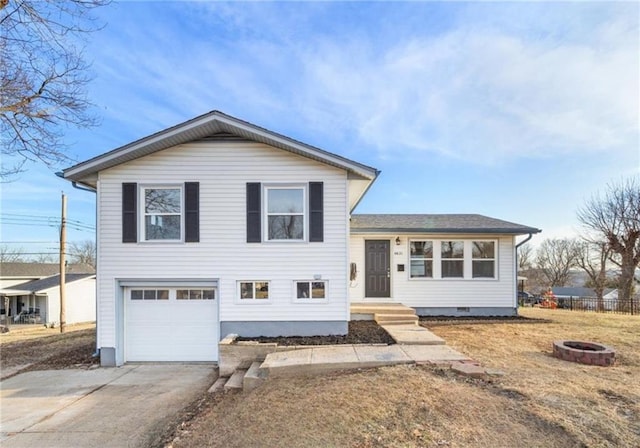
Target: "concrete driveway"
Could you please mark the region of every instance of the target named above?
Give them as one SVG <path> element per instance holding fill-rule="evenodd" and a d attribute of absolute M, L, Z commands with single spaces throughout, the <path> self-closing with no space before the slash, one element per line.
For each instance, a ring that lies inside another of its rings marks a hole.
<path fill-rule="evenodd" d="M 0 444 L 3 448 L 18 447 L 131 447 L 147 446 L 151 437 L 164 429 L 178 411 L 204 393 L 216 378 L 217 369 L 212 364 L 141 364 L 129 365 L 118 368 L 101 368 L 90 370 L 56 370 L 28 372 L 0 382 Z"/>

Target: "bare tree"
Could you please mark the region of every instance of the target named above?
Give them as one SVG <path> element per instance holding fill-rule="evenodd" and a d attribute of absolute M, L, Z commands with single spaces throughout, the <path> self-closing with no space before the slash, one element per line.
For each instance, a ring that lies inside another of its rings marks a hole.
<path fill-rule="evenodd" d="M 51 254 L 47 253 L 40 253 L 32 257 L 32 261 L 36 263 L 53 263 L 58 262 L 59 257 L 56 255 Z"/>
<path fill-rule="evenodd" d="M 533 248 L 528 242 L 517 248 L 517 252 L 518 268 L 519 270 L 523 270 L 528 269 L 532 267 L 533 257 Z"/>
<path fill-rule="evenodd" d="M 545 239 L 537 250 L 536 263 L 538 267 L 541 271 L 549 286 L 553 287 L 560 286 L 564 286 L 568 283 L 571 269 L 577 266 L 577 259 L 581 245 L 575 239 Z"/>
<path fill-rule="evenodd" d="M 3 161 L 0 167 L 0 176 L 3 180 L 24 170 L 24 164 L 28 161 L 40 161 L 49 166 L 72 160 L 66 155 L 62 137 L 64 129 L 69 126 L 85 127 L 97 124 L 96 118 L 89 113 L 91 103 L 87 100 L 85 88 L 90 79 L 82 52 L 82 47 L 86 34 L 99 29 L 90 13 L 95 8 L 106 4 L 110 0 L 76 0 L 54 1 L 22 0 L 0 0 L 0 98 L 0 130 Z"/>
<path fill-rule="evenodd" d="M 11 248 L 5 244 L 0 247 L 0 262 L 25 262 L 24 256 L 24 252 L 22 248 Z"/>
<path fill-rule="evenodd" d="M 598 301 L 598 310 L 604 309 L 604 303 L 603 301 L 604 291 L 608 283 L 607 272 L 607 263 L 611 255 L 611 249 L 606 242 L 585 241 L 580 247 L 577 259 L 577 265 L 584 270 L 589 278 L 589 283 L 594 290 Z"/>
<path fill-rule="evenodd" d="M 632 297 L 634 285 L 635 271 L 640 262 L 640 179 L 636 177 L 616 184 L 609 184 L 608 189 L 604 196 L 595 195 L 579 210 L 577 215 L 580 222 L 589 230 L 608 244 L 612 252 L 610 260 L 621 268 L 619 298 L 626 301 Z"/>
<path fill-rule="evenodd" d="M 94 240 L 85 240 L 78 242 L 71 242 L 69 245 L 69 254 L 71 258 L 74 263 L 86 264 L 96 268 L 96 246 Z"/>

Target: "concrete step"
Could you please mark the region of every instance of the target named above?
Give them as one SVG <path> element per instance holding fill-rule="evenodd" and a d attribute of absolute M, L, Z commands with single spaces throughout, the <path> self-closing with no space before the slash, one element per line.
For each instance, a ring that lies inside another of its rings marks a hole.
<path fill-rule="evenodd" d="M 378 314 L 382 313 L 395 314 L 404 314 L 415 315 L 415 311 L 413 308 L 409 307 L 399 304 L 394 304 L 391 303 L 387 304 L 350 304 L 350 310 L 351 314 Z"/>
<path fill-rule="evenodd" d="M 209 387 L 208 393 L 215 393 L 221 390 L 224 386 L 228 379 L 228 377 L 219 377 L 210 388 Z"/>
<path fill-rule="evenodd" d="M 243 387 L 244 391 L 249 391 L 253 390 L 261 385 L 265 380 L 268 373 L 266 370 L 261 370 L 262 362 L 257 361 L 252 363 L 244 376 L 243 381 Z"/>
<path fill-rule="evenodd" d="M 243 380 L 247 370 L 237 369 L 231 376 L 227 381 L 224 386 L 224 391 L 237 390 L 242 390 L 243 386 Z"/>
<path fill-rule="evenodd" d="M 405 320 L 385 321 L 378 321 L 378 324 L 382 326 L 383 324 L 384 326 L 391 325 L 413 325 L 417 326 L 417 322 L 413 320 Z"/>
<path fill-rule="evenodd" d="M 393 324 L 404 323 L 410 324 L 412 323 L 417 324 L 419 319 L 415 314 L 409 315 L 411 314 L 383 313 L 376 313 L 374 316 L 375 321 L 380 325 L 387 324 Z"/>

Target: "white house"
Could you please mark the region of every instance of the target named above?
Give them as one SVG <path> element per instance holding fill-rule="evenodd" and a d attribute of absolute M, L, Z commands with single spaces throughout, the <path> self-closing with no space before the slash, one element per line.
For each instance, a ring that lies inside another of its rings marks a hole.
<path fill-rule="evenodd" d="M 23 283 L 48 277 L 59 273 L 59 263 L 16 262 L 0 262 L 0 289 L 7 288 Z M 83 264 L 67 264 L 66 273 L 95 273 L 95 269 L 89 265 Z"/>
<path fill-rule="evenodd" d="M 217 340 L 229 333 L 251 336 L 346 334 L 350 315 L 350 300 L 381 300 L 405 303 L 427 314 L 435 307 L 438 313 L 469 308 L 468 312 L 512 314 L 515 308 L 515 235 L 537 233 L 537 229 L 474 215 L 443 220 L 448 225 L 431 227 L 428 221 L 397 215 L 392 219 L 351 214 L 379 173 L 376 169 L 300 142 L 230 116 L 214 111 L 111 151 L 65 170 L 64 178 L 97 192 L 98 310 L 98 342 L 102 365 L 119 365 L 127 361 L 217 361 Z M 476 220 L 478 225 L 465 225 L 466 220 Z M 381 226 L 369 225 L 381 219 Z"/>
<path fill-rule="evenodd" d="M 51 324 L 60 322 L 60 274 L 22 283 L 0 290 L 0 299 L 3 309 L 2 314 L 8 314 L 11 323 L 41 323 Z M 96 298 L 95 293 L 96 275 L 89 273 L 74 273 L 65 275 L 65 322 L 70 324 L 96 321 Z M 8 304 L 7 313 L 5 313 L 6 302 Z"/>

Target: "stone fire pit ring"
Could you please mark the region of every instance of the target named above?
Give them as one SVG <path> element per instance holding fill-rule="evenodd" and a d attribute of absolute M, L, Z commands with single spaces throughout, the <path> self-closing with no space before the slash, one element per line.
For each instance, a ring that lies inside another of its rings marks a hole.
<path fill-rule="evenodd" d="M 593 342 L 565 340 L 553 341 L 553 356 L 566 361 L 590 365 L 605 366 L 612 366 L 615 362 L 615 351 L 610 347 Z"/>

